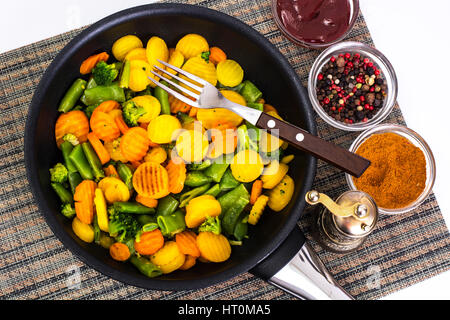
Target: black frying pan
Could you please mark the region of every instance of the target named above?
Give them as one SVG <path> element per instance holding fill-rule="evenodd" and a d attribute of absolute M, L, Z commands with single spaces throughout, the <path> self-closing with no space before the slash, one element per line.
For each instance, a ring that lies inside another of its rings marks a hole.
<path fill-rule="evenodd" d="M 295 159 L 290 166 L 290 174 L 296 182 L 294 197 L 290 204 L 280 213 L 265 212 L 257 226 L 249 228 L 249 237 L 241 247 L 233 247 L 231 258 L 223 263 L 198 264 L 190 270 L 176 272 L 153 279 L 143 276 L 130 264 L 116 262 L 110 258 L 108 252 L 97 245 L 84 243 L 73 234 L 70 222 L 59 213 L 59 201 L 50 186 L 48 169 L 61 158 L 54 139 L 54 125 L 58 114 L 57 107 L 60 100 L 78 74 L 79 66 L 84 58 L 100 51 L 109 51 L 114 41 L 127 34 L 135 34 L 144 41 L 154 34 L 164 38 L 169 46 L 174 46 L 179 38 L 188 33 L 198 33 L 206 37 L 209 43 L 223 48 L 229 57 L 239 62 L 245 71 L 245 78 L 250 79 L 263 91 L 265 99 L 279 110 L 282 117 L 316 135 L 316 127 L 306 91 L 296 74 L 282 54 L 265 38 L 249 26 L 234 18 L 222 13 L 201 7 L 177 4 L 152 4 L 133 8 L 112 15 L 90 26 L 69 43 L 56 57 L 45 73 L 34 95 L 27 119 L 25 139 L 25 156 L 28 178 L 35 198 L 51 229 L 64 245 L 89 266 L 119 281 L 143 288 L 162 290 L 182 290 L 203 288 L 231 278 L 249 270 L 267 280 L 293 257 L 304 243 L 304 237 L 296 226 L 305 206 L 304 194 L 311 189 L 315 174 L 316 161 L 313 157 L 294 150 Z M 269 257 L 278 247 L 277 256 L 274 260 Z"/>

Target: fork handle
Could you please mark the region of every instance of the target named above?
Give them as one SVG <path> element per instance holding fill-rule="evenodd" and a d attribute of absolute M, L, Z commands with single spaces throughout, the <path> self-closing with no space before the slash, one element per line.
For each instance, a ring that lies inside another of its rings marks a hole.
<path fill-rule="evenodd" d="M 301 150 L 311 154 L 316 157 L 339 168 L 348 173 L 356 177 L 360 177 L 370 164 L 370 161 L 343 148 L 313 135 L 306 131 L 291 124 L 276 118 L 266 113 L 261 113 L 256 125 L 259 128 L 267 130 L 270 134 L 272 132 L 280 138 L 288 142 L 292 145 Z"/>

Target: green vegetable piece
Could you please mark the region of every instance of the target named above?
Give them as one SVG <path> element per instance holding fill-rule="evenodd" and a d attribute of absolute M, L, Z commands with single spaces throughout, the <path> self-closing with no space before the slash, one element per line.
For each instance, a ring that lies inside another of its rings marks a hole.
<path fill-rule="evenodd" d="M 211 232 L 218 235 L 221 234 L 221 222 L 219 218 L 220 217 L 212 217 L 208 216 L 207 215 L 206 220 L 203 224 L 202 223 L 198 229 L 198 231 L 203 232 Z"/>
<path fill-rule="evenodd" d="M 67 181 L 68 177 L 68 169 L 61 163 L 57 163 L 54 167 L 49 169 L 50 174 L 50 178 L 51 182 L 63 183 Z"/>
<path fill-rule="evenodd" d="M 246 79 L 243 83 L 243 87 L 241 88 L 240 93 L 243 96 L 247 102 L 251 102 L 251 103 L 255 102 L 262 97 L 262 93 L 253 83 Z"/>
<path fill-rule="evenodd" d="M 84 95 L 80 99 L 86 106 L 97 105 L 105 101 L 112 100 L 119 102 L 125 102 L 125 96 L 124 89 L 119 87 L 118 83 L 115 82 L 108 86 L 101 86 L 99 85 L 95 87 L 85 90 Z"/>
<path fill-rule="evenodd" d="M 161 105 L 161 114 L 171 114 L 170 110 L 170 106 L 168 98 L 168 93 L 163 89 L 157 86 L 154 90 L 154 96 L 157 98 Z M 168 83 L 164 81 L 160 81 L 161 84 L 168 86 Z"/>
<path fill-rule="evenodd" d="M 187 186 L 192 187 L 196 187 L 201 186 L 212 181 L 212 178 L 206 175 L 201 171 L 191 171 L 186 174 L 186 178 L 184 184 Z"/>
<path fill-rule="evenodd" d="M 75 166 L 83 179 L 84 180 L 93 180 L 94 178 L 92 171 L 92 170 L 86 157 L 83 151 L 82 145 L 78 145 L 73 148 L 73 149 L 69 156 L 69 158 Z"/>
<path fill-rule="evenodd" d="M 233 207 L 234 203 L 238 201 L 238 200 L 242 198 L 243 199 L 248 203 L 250 198 L 250 194 L 249 193 L 245 187 L 244 184 L 240 184 L 239 186 L 223 195 L 217 199 L 219 202 L 221 206 L 222 210 L 222 214 L 228 210 L 229 208 Z"/>
<path fill-rule="evenodd" d="M 234 87 L 231 87 L 225 86 L 219 82 L 218 81 L 218 85 L 217 85 L 220 90 L 229 90 L 234 91 L 238 93 L 239 93 L 244 85 L 244 83 L 242 82 L 238 85 Z"/>
<path fill-rule="evenodd" d="M 162 275 L 162 271 L 155 265 L 152 263 L 146 258 L 142 257 L 138 257 L 134 255 L 130 257 L 130 262 L 144 275 L 151 278 L 157 277 L 161 275 Z"/>
<path fill-rule="evenodd" d="M 131 64 L 129 60 L 126 60 L 125 62 L 120 76 L 119 85 L 122 88 L 128 88 L 129 86 L 129 82 L 131 70 Z"/>
<path fill-rule="evenodd" d="M 191 117 L 185 113 L 179 111 L 177 114 L 177 117 L 182 125 L 183 126 L 185 126 L 195 121 L 196 120 L 192 117 Z"/>
<path fill-rule="evenodd" d="M 135 91 L 134 96 L 136 96 L 153 95 L 152 90 L 153 89 L 149 86 L 148 86 L 142 91 L 136 92 Z"/>
<path fill-rule="evenodd" d="M 211 51 L 206 51 L 201 53 L 201 58 L 205 60 L 207 62 L 209 62 L 209 58 L 211 53 L 209 52 Z"/>
<path fill-rule="evenodd" d="M 172 238 L 174 235 L 183 231 L 186 229 L 185 218 L 185 214 L 180 210 L 178 210 L 173 213 L 169 215 L 163 216 L 157 216 L 157 222 L 163 235 L 163 236 Z"/>
<path fill-rule="evenodd" d="M 85 92 L 87 82 L 85 80 L 81 79 L 77 79 L 71 86 L 64 96 L 59 105 L 58 110 L 59 112 L 63 112 L 65 113 L 69 111 L 75 106 L 77 102 L 83 94 L 84 90 Z"/>
<path fill-rule="evenodd" d="M 234 232 L 236 226 L 239 220 L 240 215 L 245 208 L 249 202 L 249 200 L 243 197 L 239 197 L 228 209 L 221 214 L 222 223 L 222 227 L 225 233 L 231 236 Z"/>
<path fill-rule="evenodd" d="M 258 145 L 254 140 L 250 139 L 249 133 L 246 125 L 244 124 L 243 124 L 237 128 L 238 145 L 237 150 L 241 151 L 249 149 L 251 150 L 258 151 Z"/>
<path fill-rule="evenodd" d="M 98 242 L 99 245 L 105 249 L 108 249 L 109 251 L 110 246 L 115 243 L 115 242 L 114 238 L 111 237 L 107 234 L 105 232 L 101 232 L 100 234 L 100 238 Z"/>
<path fill-rule="evenodd" d="M 107 86 L 108 85 L 112 84 L 112 82 L 116 79 L 119 74 L 119 68 L 118 70 L 119 65 L 114 64 L 109 64 L 103 61 L 101 61 L 97 63 L 97 65 L 93 68 L 92 73 L 93 77 L 97 85 Z"/>
<path fill-rule="evenodd" d="M 214 197 L 217 197 L 221 191 L 220 186 L 220 184 L 218 183 L 216 184 L 204 193 L 204 195 L 210 195 Z"/>
<path fill-rule="evenodd" d="M 60 199 L 63 204 L 73 204 L 73 200 L 72 193 L 67 190 L 62 184 L 57 182 L 54 182 L 50 184 Z"/>
<path fill-rule="evenodd" d="M 179 201 L 174 198 L 173 196 L 169 195 L 160 199 L 159 198 L 158 205 L 156 211 L 156 215 L 159 216 L 166 216 L 171 214 L 175 212 L 179 205 Z"/>
<path fill-rule="evenodd" d="M 91 118 L 93 111 L 94 113 L 95 107 L 96 109 L 98 105 L 93 105 L 86 107 L 84 110 L 84 112 L 89 119 L 90 119 L 90 116 Z"/>
<path fill-rule="evenodd" d="M 135 202 L 114 202 L 113 207 L 116 212 L 123 213 L 141 215 L 153 214 L 155 213 L 155 209 L 154 208 L 150 208 L 139 203 Z"/>
<path fill-rule="evenodd" d="M 188 164 L 187 170 L 190 171 L 200 171 L 204 170 L 212 165 L 212 161 L 208 159 L 207 159 L 200 163 L 194 163 Z"/>
<path fill-rule="evenodd" d="M 261 111 L 263 111 L 263 104 L 261 103 L 252 102 L 248 102 L 247 104 L 247 108 L 248 107 Z"/>
<path fill-rule="evenodd" d="M 127 125 L 131 127 L 135 127 L 139 125 L 138 120 L 140 117 L 147 113 L 145 109 L 143 107 L 139 107 L 133 102 L 135 101 L 128 101 L 123 105 L 122 112 L 124 113 L 122 113 L 124 120 L 127 124 Z"/>
<path fill-rule="evenodd" d="M 86 89 L 90 89 L 96 87 L 97 85 L 97 83 L 96 83 L 94 78 L 92 76 L 88 81 L 86 87 Z"/>
<path fill-rule="evenodd" d="M 211 178 L 213 182 L 219 183 L 226 171 L 229 166 L 229 162 L 228 162 L 226 157 L 221 157 L 221 161 L 213 162 L 204 172 L 205 175 Z"/>
<path fill-rule="evenodd" d="M 93 220 L 94 238 L 94 242 L 97 244 L 99 244 L 101 233 L 101 231 L 98 222 L 97 216 L 95 213 Z"/>
<path fill-rule="evenodd" d="M 248 218 L 248 214 L 244 212 L 243 212 L 239 218 L 239 219 L 234 229 L 233 235 L 234 237 L 237 241 L 241 241 L 247 236 L 248 228 L 248 222 L 247 224 Z"/>
<path fill-rule="evenodd" d="M 64 203 L 66 204 L 62 204 L 61 208 L 61 212 L 66 218 L 71 219 L 75 217 L 76 213 L 76 212 L 73 206 L 69 203 Z"/>
<path fill-rule="evenodd" d="M 134 239 L 139 231 L 140 230 L 140 226 L 139 222 L 135 219 L 133 215 L 117 211 L 114 207 L 108 207 L 109 219 L 109 235 L 113 237 L 120 242 L 125 242 L 129 239 Z"/>
<path fill-rule="evenodd" d="M 159 228 L 159 226 L 157 222 L 156 216 L 150 215 L 140 215 L 136 217 L 138 221 L 142 227 L 141 230 L 143 232 L 147 232 L 152 231 L 158 228 Z"/>
<path fill-rule="evenodd" d="M 189 191 L 182 194 L 180 198 L 180 203 L 179 208 L 183 208 L 184 207 L 188 204 L 190 200 L 205 193 L 205 192 L 209 190 L 210 186 L 210 183 L 204 185 L 193 189 Z"/>
<path fill-rule="evenodd" d="M 227 191 L 235 188 L 239 186 L 240 182 L 236 180 L 232 174 L 232 173 L 230 168 L 228 168 L 220 181 L 220 191 Z"/>
<path fill-rule="evenodd" d="M 89 164 L 90 165 L 96 181 L 98 181 L 105 177 L 105 174 L 102 168 L 102 165 L 100 160 L 92 146 L 89 142 L 85 142 L 81 144 L 81 145 L 86 158 Z"/>
<path fill-rule="evenodd" d="M 116 166 L 117 170 L 118 173 L 120 178 L 128 187 L 131 191 L 133 188 L 132 180 L 133 174 L 133 173 L 129 166 L 119 161 Z"/>
<path fill-rule="evenodd" d="M 83 180 L 81 176 L 78 172 L 69 172 L 68 177 L 69 184 L 73 195 L 75 193 L 76 188 Z"/>

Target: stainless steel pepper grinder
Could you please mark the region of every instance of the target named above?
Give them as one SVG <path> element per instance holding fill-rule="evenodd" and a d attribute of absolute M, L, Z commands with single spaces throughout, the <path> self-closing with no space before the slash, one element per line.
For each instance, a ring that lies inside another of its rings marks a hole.
<path fill-rule="evenodd" d="M 316 212 L 314 219 L 314 226 L 315 230 L 312 234 L 316 241 L 325 249 L 337 253 L 345 253 L 353 251 L 360 247 L 370 233 L 373 231 L 378 220 L 378 208 L 375 202 L 371 196 L 361 191 L 348 191 L 342 194 L 334 201 L 326 195 L 317 191 L 313 190 L 307 193 L 305 197 L 308 204 L 315 205 L 320 203 L 325 206 Z"/>

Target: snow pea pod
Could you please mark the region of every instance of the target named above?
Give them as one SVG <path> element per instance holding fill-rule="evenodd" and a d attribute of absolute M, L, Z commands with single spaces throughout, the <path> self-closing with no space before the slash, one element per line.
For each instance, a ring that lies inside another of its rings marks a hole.
<path fill-rule="evenodd" d="M 225 173 L 225 172 L 229 166 L 229 163 L 223 162 L 224 163 L 214 162 L 204 171 L 204 174 L 212 179 L 214 182 L 219 183 Z"/>
<path fill-rule="evenodd" d="M 164 216 L 157 216 L 157 222 L 163 235 L 167 237 L 173 237 L 176 233 L 180 233 L 186 229 L 185 219 L 185 215 L 181 210 L 177 210 L 172 214 Z"/>
<path fill-rule="evenodd" d="M 154 264 L 151 262 L 146 258 L 142 257 L 138 257 L 134 255 L 130 257 L 130 261 L 140 272 L 146 276 L 151 278 L 156 277 L 162 275 L 162 271 Z"/>
<path fill-rule="evenodd" d="M 206 160 L 200 163 L 193 163 L 188 165 L 188 170 L 191 171 L 201 171 L 206 169 L 212 165 L 212 164 L 211 160 L 207 159 Z"/>
<path fill-rule="evenodd" d="M 164 216 L 169 215 L 175 212 L 179 205 L 179 201 L 170 195 L 166 196 L 166 197 L 159 199 L 158 204 L 156 211 L 156 215 L 159 216 Z"/>
<path fill-rule="evenodd" d="M 214 197 L 217 197 L 218 195 L 221 191 L 220 184 L 215 184 L 215 185 L 205 192 L 204 195 L 210 195 Z"/>
<path fill-rule="evenodd" d="M 147 232 L 152 231 L 160 227 L 159 226 L 157 223 L 157 221 L 156 216 L 148 215 L 139 215 L 138 217 L 137 215 L 137 220 L 142 226 L 141 230 L 143 231 L 141 232 Z"/>
<path fill-rule="evenodd" d="M 240 216 L 236 225 L 234 229 L 233 235 L 236 240 L 241 241 L 244 239 L 247 234 L 248 230 L 248 222 L 247 224 L 248 218 L 248 214 L 244 212 L 240 215 Z"/>
<path fill-rule="evenodd" d="M 218 200 L 221 206 L 222 210 L 222 214 L 228 210 L 230 208 L 234 206 L 235 202 L 242 198 L 243 199 L 247 201 L 248 204 L 250 197 L 250 196 L 247 190 L 243 184 L 240 184 L 239 186 L 218 198 Z"/>
<path fill-rule="evenodd" d="M 237 224 L 239 222 L 239 218 L 244 209 L 250 201 L 243 197 L 238 197 L 234 202 L 232 206 L 229 207 L 226 211 L 221 214 L 222 227 L 225 232 L 229 235 L 233 235 Z"/>
<path fill-rule="evenodd" d="M 76 188 L 82 181 L 83 180 L 81 176 L 78 172 L 69 172 L 68 175 L 68 179 L 71 190 L 73 194 L 75 194 L 75 190 Z"/>
<path fill-rule="evenodd" d="M 78 145 L 74 147 L 69 156 L 69 158 L 77 169 L 84 181 L 85 180 L 93 180 L 94 178 L 92 170 L 81 146 L 82 145 Z"/>
<path fill-rule="evenodd" d="M 204 185 L 193 189 L 187 192 L 182 194 L 180 198 L 180 203 L 179 207 L 182 208 L 186 206 L 189 202 L 192 199 L 203 194 L 208 191 L 210 187 L 210 183 L 208 183 Z"/>
<path fill-rule="evenodd" d="M 196 187 L 201 186 L 212 181 L 212 178 L 204 174 L 203 172 L 199 171 L 191 171 L 193 172 L 189 172 L 186 174 L 186 178 L 184 184 L 187 186 L 192 187 Z"/>
<path fill-rule="evenodd" d="M 248 80 L 245 80 L 242 87 L 239 92 L 245 99 L 248 102 L 255 102 L 262 97 L 262 93 L 253 83 Z"/>
<path fill-rule="evenodd" d="M 239 186 L 240 182 L 236 180 L 232 174 L 231 169 L 228 168 L 220 181 L 220 189 L 221 191 L 225 191 L 233 189 Z"/>
<path fill-rule="evenodd" d="M 118 102 L 125 102 L 125 96 L 124 89 L 119 87 L 118 83 L 114 82 L 113 84 L 106 86 L 98 86 L 85 90 L 83 95 L 80 100 L 87 106 L 96 105 L 108 100 L 114 100 Z"/>
<path fill-rule="evenodd" d="M 72 109 L 83 94 L 84 90 L 85 92 L 87 82 L 85 80 L 81 79 L 76 79 L 69 89 L 65 94 L 59 105 L 58 110 L 58 111 L 66 113 Z"/>

